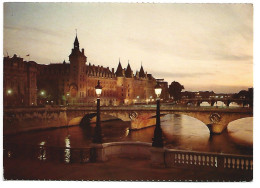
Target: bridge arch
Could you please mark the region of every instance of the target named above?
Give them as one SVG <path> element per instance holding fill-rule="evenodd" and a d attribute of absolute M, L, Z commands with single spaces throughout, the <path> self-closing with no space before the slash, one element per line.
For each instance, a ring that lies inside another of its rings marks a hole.
<path fill-rule="evenodd" d="M 208 101 L 201 101 L 200 106 L 211 106 L 211 103 Z"/>
<path fill-rule="evenodd" d="M 69 125 L 67 126 L 78 125 L 79 124 L 83 117 L 82 116 L 78 116 L 76 117 L 75 117 L 70 120 L 69 120 L 67 124 Z"/>
<path fill-rule="evenodd" d="M 229 106 L 232 107 L 240 107 L 240 106 L 237 102 L 231 101 Z"/>
<path fill-rule="evenodd" d="M 218 100 L 217 100 L 214 102 L 214 106 L 219 106 L 217 107 L 223 106 L 227 106 L 224 101 Z"/>
<path fill-rule="evenodd" d="M 78 115 L 80 116 L 73 117 L 68 121 L 68 125 L 70 126 L 75 125 L 84 125 L 82 124 L 89 122 L 87 123 L 92 123 L 96 121 L 95 119 L 96 115 L 96 113 L 85 113 L 87 114 Z M 112 113 L 102 112 L 101 115 L 101 121 L 106 120 L 108 120 L 108 118 L 119 119 L 123 121 L 127 120 L 126 119 L 126 118 L 118 116 L 117 115 Z M 102 117 L 103 115 L 103 119 Z"/>

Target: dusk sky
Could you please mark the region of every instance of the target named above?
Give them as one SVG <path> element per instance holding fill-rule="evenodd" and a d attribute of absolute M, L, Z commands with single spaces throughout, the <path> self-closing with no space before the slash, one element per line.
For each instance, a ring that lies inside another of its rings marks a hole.
<path fill-rule="evenodd" d="M 68 62 L 68 57 L 71 51 L 77 30 L 80 48 L 84 48 L 89 63 L 106 67 L 116 68 L 120 57 L 122 66 L 126 68 L 128 60 L 134 73 L 139 70 L 142 62 L 145 71 L 152 74 L 156 78 L 164 78 L 167 82 L 177 81 L 184 85 L 186 91 L 211 90 L 218 92 L 236 92 L 253 86 L 253 6 L 249 4 L 152 4 L 88 3 L 4 3 L 4 56 L 16 54 L 28 61 L 26 54 L 30 54 L 30 59 L 42 64 L 57 63 L 64 60 Z"/>

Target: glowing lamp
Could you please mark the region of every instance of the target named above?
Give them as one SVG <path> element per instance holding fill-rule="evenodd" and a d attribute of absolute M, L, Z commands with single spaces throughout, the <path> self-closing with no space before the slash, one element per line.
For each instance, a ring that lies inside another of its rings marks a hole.
<path fill-rule="evenodd" d="M 157 81 L 157 85 L 155 87 L 155 93 L 157 96 L 159 98 L 161 94 L 162 90 L 162 89 L 158 82 Z"/>
<path fill-rule="evenodd" d="M 6 93 L 11 94 L 12 92 L 12 90 L 10 89 L 6 91 L 8 92 Z"/>
<path fill-rule="evenodd" d="M 46 94 L 45 93 L 44 91 L 41 91 L 41 94 L 42 96 Z"/>
<path fill-rule="evenodd" d="M 95 90 L 98 98 L 99 96 L 100 98 L 100 96 L 102 92 L 102 88 L 100 84 L 100 82 L 98 79 L 98 84 L 95 88 Z"/>

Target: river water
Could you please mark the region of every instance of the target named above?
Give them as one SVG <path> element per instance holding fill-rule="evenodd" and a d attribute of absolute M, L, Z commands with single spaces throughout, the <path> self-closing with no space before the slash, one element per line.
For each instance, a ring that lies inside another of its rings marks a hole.
<path fill-rule="evenodd" d="M 247 154 L 251 155 L 253 152 L 253 118 L 246 118 L 234 121 L 229 124 L 227 131 L 226 131 L 220 135 L 216 135 L 210 136 L 209 131 L 205 124 L 194 118 L 184 115 L 180 115 L 168 114 L 161 118 L 161 125 L 163 132 L 165 147 L 185 150 L 202 151 L 223 153 L 240 154 Z M 95 123 L 90 126 L 83 127 L 77 126 L 47 130 L 22 133 L 15 135 L 4 136 L 4 143 L 10 143 L 29 144 L 64 147 L 88 147 L 92 141 Z M 120 120 L 112 120 L 114 121 L 102 122 L 102 131 L 104 142 L 123 141 L 134 141 L 151 142 L 152 140 L 154 129 L 156 127 L 151 127 L 135 131 L 129 131 L 130 124 L 128 122 L 124 122 Z"/>

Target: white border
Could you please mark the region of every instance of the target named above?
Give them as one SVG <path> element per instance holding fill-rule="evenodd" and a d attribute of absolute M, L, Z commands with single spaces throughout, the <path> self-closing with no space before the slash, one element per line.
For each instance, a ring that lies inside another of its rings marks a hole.
<path fill-rule="evenodd" d="M 125 1 L 126 2 L 131 3 L 137 2 L 140 3 L 144 2 L 145 3 L 253 3 L 254 5 L 254 94 L 255 98 L 254 103 L 254 176 L 253 182 L 249 183 L 187 183 L 179 182 L 169 183 L 137 182 L 83 182 L 77 181 L 79 182 L 53 181 L 49 181 L 45 182 L 41 181 L 3 181 L 3 175 L 0 183 L 1 186 L 12 187 L 31 187 L 36 188 L 51 186 L 59 186 L 63 188 L 69 187 L 70 188 L 74 186 L 81 187 L 95 187 L 99 186 L 108 188 L 109 187 L 117 188 L 118 187 L 122 188 L 122 186 L 127 187 L 145 186 L 150 188 L 155 187 L 164 186 L 162 187 L 184 186 L 189 187 L 187 186 L 197 187 L 201 188 L 211 186 L 209 187 L 230 186 L 236 186 L 236 188 L 242 188 L 250 186 L 256 187 L 257 186 L 259 187 L 260 178 L 259 167 L 259 140 L 260 136 L 258 136 L 259 130 L 258 126 L 260 126 L 259 121 L 258 113 L 259 101 L 256 96 L 260 96 L 258 87 L 259 81 L 259 49 L 259 37 L 260 31 L 259 27 L 260 9 L 259 10 L 260 5 L 258 1 L 256 0 L 247 1 L 243 0 L 217 0 L 191 0 L 187 1 L 183 0 L 165 0 L 155 1 L 143 0 L 141 1 Z M 71 1 L 64 1 L 60 0 L 54 1 L 47 0 L 43 1 L 39 0 L 37 2 L 73 2 Z M 3 107 L 1 104 L 1 126 L 3 121 Z M 94 0 L 89 2 L 110 2 L 112 1 L 104 0 L 100 1 Z M 3 137 L 2 127 L 1 130 L 1 148 L 2 146 Z M 2 17 L 3 15 L 3 2 L 0 9 Z M 3 88 L 3 76 L 1 76 L 1 85 L 0 87 Z M 1 91 L 1 96 L 0 101 L 2 105 L 3 103 L 2 92 Z M 1 164 L 3 168 L 2 150 L 1 151 Z M 1 31 L 1 38 L 3 42 L 3 28 Z M 16 2 L 19 0 L 8 0 L 7 2 Z M 113 2 L 124 2 L 123 1 L 114 0 Z M 3 69 L 3 63 L 1 63 L 1 72 Z M 31 0 L 27 0 L 27 2 L 36 2 L 32 0 Z M 1 49 L 3 53 L 3 45 L 1 45 Z M 84 1 L 76 1 L 79 2 L 86 2 Z M 3 22 L 3 17 L 0 21 Z"/>

